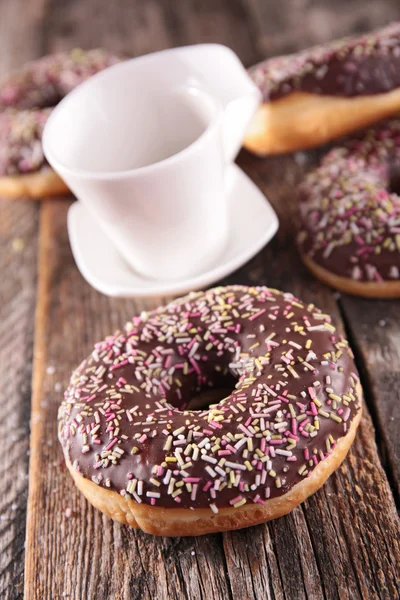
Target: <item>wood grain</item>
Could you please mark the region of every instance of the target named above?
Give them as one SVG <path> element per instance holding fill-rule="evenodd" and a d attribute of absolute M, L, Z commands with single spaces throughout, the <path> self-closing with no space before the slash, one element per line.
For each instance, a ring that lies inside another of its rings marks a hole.
<path fill-rule="evenodd" d="M 0 599 L 13 600 L 22 597 L 26 509 L 28 486 L 29 418 L 34 320 L 33 320 L 36 289 L 36 262 L 38 223 L 38 207 L 28 201 L 14 202 L 0 199 L 0 271 L 1 275 L 0 296 L 0 415 L 0 438 L 2 442 L 2 458 L 0 470 L 1 489 L 0 496 Z M 40 54 L 41 50 L 40 19 L 41 10 L 40 3 L 17 0 L 10 2 L 0 0 L 0 78 L 11 69 Z M 27 18 L 19 19 L 24 12 Z"/>
<path fill-rule="evenodd" d="M 70 252 L 66 231 L 67 201 L 57 200 L 43 204 L 0 202 L 0 382 L 0 433 L 3 444 L 0 504 L 0 597 L 11 600 L 23 597 L 23 558 L 27 481 L 26 475 L 29 426 L 29 405 L 38 236 L 40 249 L 38 298 L 36 318 L 29 504 L 27 527 L 25 599 L 114 600 L 140 599 L 235 600 L 269 598 L 278 600 L 356 598 L 399 598 L 399 524 L 392 493 L 376 449 L 374 429 L 367 411 L 352 451 L 343 466 L 318 493 L 288 516 L 266 525 L 231 533 L 183 539 L 152 538 L 111 522 L 92 509 L 74 488 L 65 470 L 56 435 L 56 411 L 71 370 L 85 356 L 94 340 L 102 338 L 135 313 L 168 300 L 164 298 L 138 302 L 107 299 L 90 288 L 78 273 Z M 233 48 L 247 66 L 269 55 L 290 51 L 343 34 L 364 31 L 400 16 L 397 0 L 355 0 L 351 3 L 307 0 L 180 0 L 117 0 L 0 0 L 0 74 L 38 54 L 80 46 L 101 46 L 133 56 L 173 46 L 201 42 L 221 42 Z M 312 278 L 303 267 L 293 247 L 295 216 L 294 190 L 299 177 L 314 155 L 299 153 L 293 158 L 257 159 L 242 152 L 238 162 L 271 199 L 281 220 L 280 234 L 257 257 L 222 283 L 266 284 L 290 291 L 332 313 L 339 328 L 347 330 L 357 357 L 374 422 L 380 455 L 395 494 L 399 492 L 399 354 L 398 303 L 370 302 L 339 296 Z"/>

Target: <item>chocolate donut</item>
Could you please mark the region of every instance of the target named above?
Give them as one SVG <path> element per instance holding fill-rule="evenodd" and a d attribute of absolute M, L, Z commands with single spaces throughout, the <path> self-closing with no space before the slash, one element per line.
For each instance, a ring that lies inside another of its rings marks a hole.
<path fill-rule="evenodd" d="M 232 286 L 216 288 L 204 293 L 193 293 L 158 310 L 135 317 L 124 328 L 98 344 L 73 374 L 59 411 L 59 436 L 67 465 L 77 485 L 92 504 L 114 519 L 157 535 L 192 535 L 238 528 L 262 522 L 287 513 L 319 488 L 344 458 L 353 440 L 361 414 L 361 387 L 348 342 L 334 330 L 330 317 L 311 305 L 306 305 L 291 295 L 263 287 Z M 201 390 L 222 386 L 228 377 L 238 380 L 232 392 L 216 404 L 197 410 L 191 408 L 192 397 Z"/>
<path fill-rule="evenodd" d="M 314 47 L 296 54 L 271 58 L 251 68 L 248 72 L 263 94 L 263 103 L 253 119 L 245 140 L 245 147 L 258 154 L 272 154 L 316 146 L 396 113 L 400 108 L 400 23 L 393 23 L 378 31 L 355 38 L 349 38 Z"/>
<path fill-rule="evenodd" d="M 400 297 L 400 196 L 390 190 L 400 166 L 400 120 L 393 120 L 383 123 L 347 141 L 343 146 L 332 149 L 321 161 L 318 167 L 308 174 L 299 188 L 299 205 L 302 224 L 298 239 L 301 254 L 309 268 L 323 281 L 345 292 L 372 297 Z"/>
<path fill-rule="evenodd" d="M 44 126 L 52 108 L 71 90 L 95 73 L 121 60 L 102 49 L 86 51 L 76 49 L 66 53 L 60 53 L 42 58 L 27 64 L 19 71 L 9 76 L 0 83 L 0 195 L 11 197 L 25 196 L 38 197 L 63 193 L 67 191 L 65 183 L 50 168 L 45 159 L 41 145 L 41 139 Z"/>

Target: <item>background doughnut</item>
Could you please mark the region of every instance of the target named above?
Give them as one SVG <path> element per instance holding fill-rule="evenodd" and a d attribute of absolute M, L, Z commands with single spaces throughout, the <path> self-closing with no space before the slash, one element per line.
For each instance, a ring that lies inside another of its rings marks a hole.
<path fill-rule="evenodd" d="M 282 153 L 316 146 L 392 115 L 400 110 L 400 23 L 393 23 L 381 30 L 355 38 L 349 38 L 314 47 L 296 54 L 274 57 L 252 67 L 248 72 L 263 93 L 263 103 L 256 113 L 247 132 L 244 144 L 247 149 L 261 155 Z"/>
<path fill-rule="evenodd" d="M 305 262 L 312 272 L 323 281 L 345 292 L 372 297 L 400 297 L 400 198 L 398 194 L 398 170 L 400 166 L 400 119 L 383 123 L 347 141 L 343 146 L 335 148 L 325 155 L 318 166 L 307 175 L 299 188 L 299 207 L 302 225 L 298 238 L 299 248 Z"/>
<path fill-rule="evenodd" d="M 26 196 L 35 198 L 66 193 L 68 188 L 58 175 L 50 168 L 43 154 L 41 143 L 43 128 L 52 109 L 68 92 L 95 73 L 119 61 L 119 58 L 101 49 L 84 51 L 77 48 L 69 52 L 51 55 L 29 63 L 20 70 L 11 74 L 0 83 L 0 196 L 13 197 Z"/>

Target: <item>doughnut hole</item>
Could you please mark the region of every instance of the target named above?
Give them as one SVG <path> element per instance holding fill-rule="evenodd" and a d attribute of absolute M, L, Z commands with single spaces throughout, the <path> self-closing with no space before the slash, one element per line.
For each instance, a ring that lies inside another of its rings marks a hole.
<path fill-rule="evenodd" d="M 208 385 L 203 385 L 193 391 L 187 405 L 186 410 L 193 411 L 206 409 L 212 405 L 219 403 L 222 399 L 230 395 L 235 387 L 237 380 L 233 375 L 228 372 L 223 374 L 215 381 L 211 387 Z"/>

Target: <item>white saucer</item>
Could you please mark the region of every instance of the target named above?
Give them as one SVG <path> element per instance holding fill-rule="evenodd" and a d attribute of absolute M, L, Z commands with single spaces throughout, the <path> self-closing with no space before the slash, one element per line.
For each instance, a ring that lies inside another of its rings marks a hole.
<path fill-rule="evenodd" d="M 237 269 L 257 254 L 274 235 L 278 228 L 278 219 L 267 199 L 251 180 L 235 164 L 228 169 L 227 182 L 228 205 L 230 216 L 230 230 L 228 243 L 224 252 L 216 261 L 216 265 L 203 273 L 188 279 L 176 281 L 146 279 L 131 269 L 118 252 L 100 227 L 93 219 L 83 204 L 76 202 L 70 207 L 68 215 L 68 231 L 73 254 L 80 272 L 90 285 L 106 295 L 117 297 L 148 297 L 175 294 L 183 294 L 193 290 L 204 289 Z"/>

